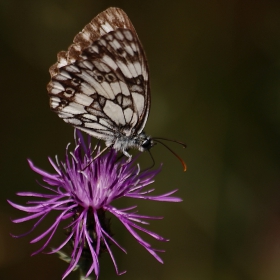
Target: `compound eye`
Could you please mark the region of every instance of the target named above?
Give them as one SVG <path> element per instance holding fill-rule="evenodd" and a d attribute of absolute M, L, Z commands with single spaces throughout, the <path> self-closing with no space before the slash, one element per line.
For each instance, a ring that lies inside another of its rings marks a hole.
<path fill-rule="evenodd" d="M 150 139 L 146 139 L 145 141 L 144 139 L 142 146 L 144 149 L 148 149 L 151 148 L 151 140 Z"/>

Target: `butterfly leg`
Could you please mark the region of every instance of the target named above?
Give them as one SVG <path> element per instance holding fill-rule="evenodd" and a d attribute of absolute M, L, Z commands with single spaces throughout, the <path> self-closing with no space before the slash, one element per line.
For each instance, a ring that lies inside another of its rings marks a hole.
<path fill-rule="evenodd" d="M 127 161 L 128 164 L 131 160 L 132 158 L 132 155 L 131 155 L 125 150 L 122 151 L 124 155 L 128 158 Z"/>

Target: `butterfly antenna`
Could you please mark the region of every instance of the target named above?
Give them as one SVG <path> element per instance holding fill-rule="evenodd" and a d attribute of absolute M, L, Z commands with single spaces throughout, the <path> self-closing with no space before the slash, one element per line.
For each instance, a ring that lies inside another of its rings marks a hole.
<path fill-rule="evenodd" d="M 152 139 L 159 143 L 163 145 L 165 147 L 174 155 L 178 158 L 181 163 L 183 167 L 183 171 L 186 171 L 187 170 L 187 166 L 186 164 L 180 156 L 176 154 L 173 150 L 166 145 L 166 144 L 159 140 L 157 139 L 167 140 L 180 144 L 185 148 L 187 146 L 183 143 L 175 140 L 171 140 L 162 138 L 154 138 Z"/>
<path fill-rule="evenodd" d="M 176 143 L 181 145 L 181 147 L 182 145 L 184 149 L 185 148 L 188 146 L 186 144 L 182 142 L 177 140 L 164 138 L 160 137 L 156 137 L 155 139 L 153 136 L 153 140 L 158 140 L 156 139 L 164 140 Z"/>
<path fill-rule="evenodd" d="M 88 166 L 102 154 L 111 146 L 107 146 L 93 158 L 81 171 L 84 171 L 87 167 L 88 169 Z"/>

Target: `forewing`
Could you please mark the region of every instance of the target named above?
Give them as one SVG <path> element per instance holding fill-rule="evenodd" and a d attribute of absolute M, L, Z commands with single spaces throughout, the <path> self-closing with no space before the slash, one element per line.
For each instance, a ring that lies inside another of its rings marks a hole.
<path fill-rule="evenodd" d="M 50 107 L 65 121 L 97 138 L 105 140 L 116 138 L 121 133 L 126 136 L 139 134 L 144 128 L 150 109 L 150 95 L 148 67 L 144 51 L 134 28 L 126 14 L 120 8 L 109 8 L 93 19 L 74 39 L 73 43 L 66 52 L 58 52 L 58 61 L 50 68 L 51 80 L 47 87 L 50 98 Z"/>

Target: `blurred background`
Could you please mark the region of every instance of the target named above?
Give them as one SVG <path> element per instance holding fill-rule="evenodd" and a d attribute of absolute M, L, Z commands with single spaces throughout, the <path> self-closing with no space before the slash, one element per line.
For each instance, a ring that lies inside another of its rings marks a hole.
<path fill-rule="evenodd" d="M 30 158 L 39 167 L 52 173 L 47 157 L 57 155 L 63 158 L 66 144 L 73 141 L 73 129 L 49 110 L 46 86 L 50 79 L 48 69 L 56 60 L 56 52 L 67 49 L 76 34 L 96 15 L 110 6 L 118 6 L 126 11 L 133 23 L 144 46 L 148 59 L 151 73 L 152 107 L 149 119 L 145 129 L 148 134 L 182 140 L 188 144 L 187 149 L 183 149 L 177 144 L 169 144 L 187 163 L 189 171 L 183 172 L 179 161 L 163 147 L 158 145 L 152 151 L 158 165 L 163 162 L 163 170 L 157 177 L 154 186 L 159 194 L 179 188 L 177 195 L 184 199 L 181 203 L 136 202 L 125 198 L 118 203 L 122 206 L 139 205 L 141 214 L 165 216 L 163 220 L 152 222 L 148 228 L 171 240 L 167 244 L 145 237 L 154 247 L 167 250 L 162 256 L 165 263 L 161 265 L 133 239 L 117 220 L 112 219 L 112 229 L 118 242 L 128 251 L 128 256 L 113 247 L 114 253 L 120 270 L 128 270 L 124 276 L 116 276 L 113 265 L 108 255 L 102 256 L 100 279 L 127 279 L 250 280 L 276 280 L 280 279 L 280 106 L 280 2 L 275 0 L 212 0 L 144 1 L 98 0 L 24 0 L 0 0 L 0 34 L 1 132 L 0 245 L 0 278 L 6 280 L 60 279 L 67 266 L 54 255 L 41 254 L 30 257 L 43 244 L 29 244 L 30 240 L 45 230 L 54 217 L 50 217 L 31 234 L 19 239 L 13 239 L 9 234 L 20 234 L 28 231 L 34 223 L 12 224 L 11 220 L 24 215 L 7 204 L 6 199 L 23 204 L 26 200 L 14 195 L 20 191 L 42 191 L 36 180 L 40 178 L 29 169 L 26 159 Z M 55 248 L 64 237 L 63 231 L 58 231 L 51 243 Z M 144 168 L 152 162 L 146 152 L 141 157 L 141 163 Z M 73 273 L 66 279 L 73 280 L 78 279 L 78 273 Z"/>

